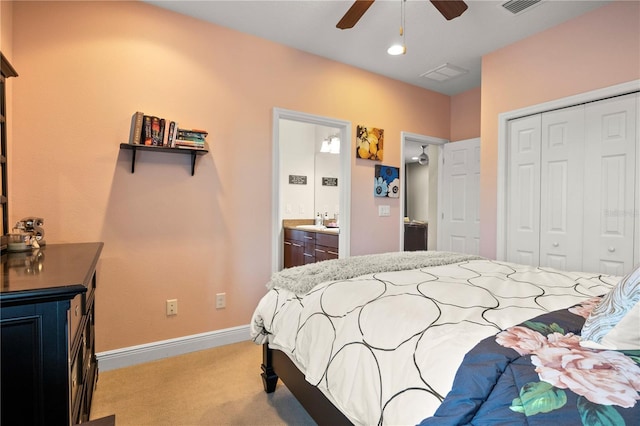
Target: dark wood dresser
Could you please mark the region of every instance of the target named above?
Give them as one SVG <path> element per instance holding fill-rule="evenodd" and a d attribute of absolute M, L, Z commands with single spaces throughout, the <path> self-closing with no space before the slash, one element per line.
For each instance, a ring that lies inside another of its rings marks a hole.
<path fill-rule="evenodd" d="M 95 351 L 95 310 L 96 268 L 104 243 L 51 244 L 25 253 L 2 254 L 2 285 L 0 294 L 1 372 L 1 425 L 70 425 L 88 420 L 93 393 L 98 373 Z"/>

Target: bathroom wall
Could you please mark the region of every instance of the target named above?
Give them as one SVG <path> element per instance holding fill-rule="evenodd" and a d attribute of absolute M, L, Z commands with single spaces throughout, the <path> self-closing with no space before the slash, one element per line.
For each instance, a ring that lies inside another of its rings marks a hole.
<path fill-rule="evenodd" d="M 318 149 L 316 141 L 316 130 L 314 125 L 287 120 L 280 120 L 280 139 L 279 143 L 280 163 L 280 208 L 283 219 L 311 219 L 315 216 L 314 197 L 314 185 L 315 153 Z M 306 184 L 289 184 L 289 175 L 306 176 Z"/>

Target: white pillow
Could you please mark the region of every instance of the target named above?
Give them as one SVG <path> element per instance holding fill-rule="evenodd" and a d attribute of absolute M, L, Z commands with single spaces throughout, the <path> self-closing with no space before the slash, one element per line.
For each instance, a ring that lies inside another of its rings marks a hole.
<path fill-rule="evenodd" d="M 600 349 L 627 350 L 635 350 L 640 349 L 640 264 L 635 269 L 621 280 L 610 292 L 603 296 L 601 301 L 593 310 L 586 320 L 581 333 L 581 346 Z"/>

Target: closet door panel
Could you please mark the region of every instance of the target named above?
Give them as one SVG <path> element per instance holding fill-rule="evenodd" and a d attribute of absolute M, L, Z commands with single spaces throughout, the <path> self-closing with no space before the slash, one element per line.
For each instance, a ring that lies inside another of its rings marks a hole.
<path fill-rule="evenodd" d="M 582 266 L 583 198 L 584 148 L 584 105 L 542 114 L 541 148 L 540 229 L 540 265 L 552 267 L 563 270 L 580 270 Z"/>
<path fill-rule="evenodd" d="M 585 203 L 583 270 L 588 271 L 622 275 L 631 270 L 634 263 L 635 203 L 635 194 L 637 182 L 636 171 L 636 152 L 638 141 L 636 117 L 638 94 L 633 94 L 589 104 L 585 107 L 587 130 L 585 160 L 585 188 L 591 188 L 589 196 Z"/>
<path fill-rule="evenodd" d="M 521 264 L 538 265 L 539 259 L 540 207 L 540 157 L 541 119 L 540 114 L 511 121 L 509 125 L 509 184 L 507 208 L 507 260 Z"/>

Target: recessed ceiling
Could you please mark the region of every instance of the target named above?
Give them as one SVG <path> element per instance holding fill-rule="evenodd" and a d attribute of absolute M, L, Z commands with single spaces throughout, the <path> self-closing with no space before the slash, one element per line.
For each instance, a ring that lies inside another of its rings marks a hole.
<path fill-rule="evenodd" d="M 390 56 L 385 52 L 399 34 L 401 0 L 376 0 L 353 29 L 341 30 L 335 27 L 354 1 L 271 1 L 267 0 L 249 1 L 245 0 L 227 1 L 174 1 L 154 0 L 145 2 L 190 16 L 273 41 L 446 95 L 454 95 L 481 86 L 481 57 L 486 54 L 609 3 L 609 1 L 543 0 L 519 13 L 513 13 L 502 6 L 506 1 L 465 0 L 469 8 L 459 17 L 447 22 L 428 0 L 406 0 L 406 21 L 404 26 L 407 50 L 406 55 Z M 421 76 L 445 64 L 468 71 L 454 78 L 439 80 Z"/>

